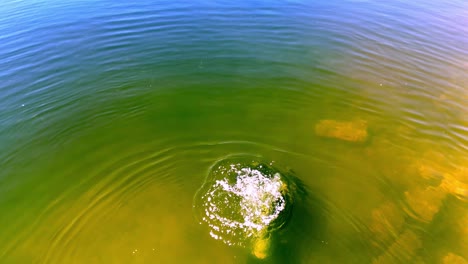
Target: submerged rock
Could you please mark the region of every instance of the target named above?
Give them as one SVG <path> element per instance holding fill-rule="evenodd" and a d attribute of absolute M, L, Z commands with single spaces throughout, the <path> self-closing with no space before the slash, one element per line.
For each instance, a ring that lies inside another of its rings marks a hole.
<path fill-rule="evenodd" d="M 402 211 L 396 204 L 387 201 L 372 211 L 371 218 L 371 222 L 369 228 L 373 235 L 374 240 L 372 241 L 375 246 L 380 247 L 387 244 L 391 241 L 397 238 L 400 233 L 405 222 L 405 219 Z"/>
<path fill-rule="evenodd" d="M 439 211 L 446 196 L 446 192 L 439 187 L 433 187 L 431 186 L 426 188 L 420 188 L 414 189 L 410 191 L 406 191 L 405 194 L 406 200 L 409 206 L 416 215 L 415 217 L 423 222 L 428 223 L 432 222 L 433 218 Z"/>
<path fill-rule="evenodd" d="M 418 250 L 422 247 L 422 242 L 418 236 L 413 232 L 409 230 L 405 230 L 396 240 L 393 244 L 389 246 L 385 252 L 378 257 L 373 260 L 372 264 L 387 264 L 400 263 L 413 263 L 413 259 L 416 255 Z"/>
<path fill-rule="evenodd" d="M 445 199 L 450 195 L 455 197 L 464 202 L 468 201 L 468 170 L 465 166 L 454 165 L 455 162 L 451 161 L 442 153 L 434 151 L 429 151 L 423 154 L 421 159 L 417 160 L 412 166 L 416 171 L 422 181 L 426 183 L 426 187 L 422 186 L 411 187 L 405 194 L 406 201 L 416 218 L 424 222 L 428 223 L 432 222 L 433 218 L 440 210 Z"/>
<path fill-rule="evenodd" d="M 466 260 L 462 257 L 452 253 L 448 253 L 443 259 L 443 264 L 468 264 L 468 261 Z"/>
<path fill-rule="evenodd" d="M 195 196 L 194 205 L 200 223 L 208 226 L 210 234 L 213 238 L 221 241 L 228 245 L 239 246 L 249 248 L 254 256 L 261 259 L 266 258 L 269 253 L 272 233 L 286 224 L 290 214 L 294 196 L 294 184 L 286 174 L 279 171 L 270 164 L 240 159 L 228 159 L 217 163 L 212 168 L 205 182 Z"/>
<path fill-rule="evenodd" d="M 367 122 L 363 120 L 351 121 L 322 120 L 317 123 L 315 127 L 315 131 L 316 135 L 329 138 L 333 138 L 350 142 L 364 142 L 368 139 Z"/>
<path fill-rule="evenodd" d="M 444 178 L 440 186 L 459 199 L 463 201 L 468 201 L 468 167 L 463 167 L 461 166 L 457 168 L 452 172 L 448 173 L 444 173 Z"/>
<path fill-rule="evenodd" d="M 437 187 L 442 191 L 452 195 L 463 201 L 468 201 L 468 167 L 457 165 L 447 165 L 453 162 L 442 153 L 433 151 L 429 151 L 424 154 L 423 159 L 417 161 L 414 165 L 417 169 L 418 174 L 425 180 L 439 180 L 441 184 Z M 463 165 L 466 161 L 459 162 Z"/>

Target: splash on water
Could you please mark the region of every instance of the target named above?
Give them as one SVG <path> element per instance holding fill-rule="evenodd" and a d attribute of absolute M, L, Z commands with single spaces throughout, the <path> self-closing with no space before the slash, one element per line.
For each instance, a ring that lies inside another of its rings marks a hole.
<path fill-rule="evenodd" d="M 269 164 L 254 162 L 245 162 L 234 160 L 224 160 L 213 166 L 206 181 L 196 195 L 194 205 L 201 223 L 208 226 L 210 235 L 215 239 L 222 241 L 228 245 L 246 247 L 251 249 L 253 254 L 260 259 L 266 257 L 269 246 L 271 232 L 278 229 L 285 224 L 292 202 L 289 184 L 285 176 Z"/>

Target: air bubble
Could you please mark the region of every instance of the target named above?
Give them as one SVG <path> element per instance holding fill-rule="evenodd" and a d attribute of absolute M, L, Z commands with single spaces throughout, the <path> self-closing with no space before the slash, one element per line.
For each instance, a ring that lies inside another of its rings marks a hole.
<path fill-rule="evenodd" d="M 215 239 L 220 240 L 228 245 L 255 248 L 264 248 L 268 245 L 271 233 L 284 225 L 290 213 L 292 204 L 291 184 L 287 175 L 268 164 L 253 160 L 237 159 L 226 159 L 217 163 L 212 167 L 206 180 L 195 196 L 194 205 L 200 223 L 208 227 L 210 235 Z M 257 255 L 266 255 L 262 253 Z"/>

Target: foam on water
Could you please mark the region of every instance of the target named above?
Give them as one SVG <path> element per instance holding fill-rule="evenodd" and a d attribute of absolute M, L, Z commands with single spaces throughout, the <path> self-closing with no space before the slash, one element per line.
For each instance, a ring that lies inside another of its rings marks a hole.
<path fill-rule="evenodd" d="M 256 163 L 251 164 L 222 162 L 213 167 L 206 181 L 197 194 L 195 201 L 195 206 L 199 214 L 200 222 L 208 226 L 210 235 L 215 239 L 223 241 L 225 244 L 246 247 L 252 246 L 257 240 L 268 239 L 270 230 L 276 229 L 284 224 L 282 214 L 286 212 L 290 201 L 287 191 L 288 187 L 283 176 L 268 165 Z"/>

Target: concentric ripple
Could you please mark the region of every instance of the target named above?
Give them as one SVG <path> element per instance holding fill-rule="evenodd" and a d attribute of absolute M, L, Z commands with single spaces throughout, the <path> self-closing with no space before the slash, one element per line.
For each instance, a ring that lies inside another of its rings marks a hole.
<path fill-rule="evenodd" d="M 213 166 L 206 181 L 196 195 L 194 206 L 202 223 L 208 225 L 210 235 L 215 239 L 220 240 L 226 244 L 244 247 L 252 247 L 252 251 L 257 257 L 266 255 L 262 251 L 267 250 L 271 232 L 283 226 L 287 221 L 293 201 L 292 187 L 287 175 L 272 167 L 272 163 L 263 163 L 256 161 L 247 161 L 240 159 L 227 159 L 219 162 Z"/>

